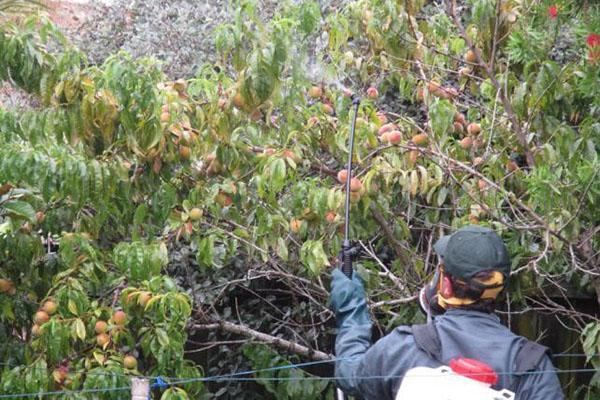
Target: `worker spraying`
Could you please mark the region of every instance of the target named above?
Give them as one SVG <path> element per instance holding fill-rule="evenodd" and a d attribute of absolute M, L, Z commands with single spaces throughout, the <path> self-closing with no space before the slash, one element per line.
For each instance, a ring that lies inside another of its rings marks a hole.
<path fill-rule="evenodd" d="M 502 240 L 493 230 L 471 224 L 439 239 L 434 246 L 439 262 L 432 282 L 422 289 L 419 298 L 421 307 L 429 316 L 427 325 L 399 326 L 376 343 L 371 345 L 371 324 L 363 283 L 356 273 L 348 272 L 348 261 L 354 253 L 349 246 L 344 246 L 342 253 L 346 271 L 333 270 L 331 306 L 337 317 L 338 334 L 335 347 L 337 359 L 335 369 L 337 386 L 346 394 L 369 400 L 455 400 L 494 400 L 498 399 L 537 400 L 560 400 L 564 398 L 555 370 L 547 353 L 549 349 L 513 333 L 503 325 L 495 314 L 498 296 L 505 289 L 510 273 L 510 263 L 507 250 Z"/>
<path fill-rule="evenodd" d="M 401 400 L 404 385 L 414 386 L 417 379 L 422 384 L 421 395 L 434 392 L 437 373 L 432 373 L 427 380 L 422 373 L 407 383 L 413 369 L 423 367 L 433 370 L 443 366 L 454 366 L 459 374 L 462 367 L 477 389 L 482 385 L 491 386 L 490 390 L 507 390 L 514 393 L 518 400 L 560 400 L 564 398 L 556 373 L 547 353 L 548 349 L 513 333 L 502 325 L 495 313 L 498 295 L 505 288 L 510 272 L 510 263 L 506 247 L 499 236 L 490 229 L 472 225 L 461 228 L 453 234 L 440 238 L 433 247 L 440 260 L 433 281 L 420 292 L 420 303 L 423 309 L 434 318 L 427 325 L 401 326 L 372 345 L 370 341 L 372 324 L 367 308 L 367 303 L 362 281 L 356 273 L 349 277 L 337 269 L 333 271 L 331 305 L 336 314 L 339 331 L 336 342 L 336 376 L 339 387 L 347 394 L 360 396 L 366 400 Z M 468 385 L 455 385 L 456 390 L 466 392 L 453 394 L 446 391 L 440 399 L 465 399 L 469 389 Z M 439 399 L 425 396 L 429 400 Z M 489 398 L 511 398 L 506 396 Z M 441 376 L 438 382 L 445 382 Z"/>

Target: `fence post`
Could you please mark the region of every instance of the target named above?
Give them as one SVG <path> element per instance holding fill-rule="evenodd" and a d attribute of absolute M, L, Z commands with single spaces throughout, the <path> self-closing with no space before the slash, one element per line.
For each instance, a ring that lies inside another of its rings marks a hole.
<path fill-rule="evenodd" d="M 150 389 L 149 380 L 147 379 L 134 378 L 132 379 L 131 394 L 131 400 L 149 400 L 150 396 Z"/>

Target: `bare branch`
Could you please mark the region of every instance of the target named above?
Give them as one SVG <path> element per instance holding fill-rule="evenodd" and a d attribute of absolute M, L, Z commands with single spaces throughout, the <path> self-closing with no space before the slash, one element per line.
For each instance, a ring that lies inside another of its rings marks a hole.
<path fill-rule="evenodd" d="M 200 330 L 222 330 L 226 332 L 248 337 L 263 343 L 271 345 L 285 351 L 288 351 L 317 361 L 324 360 L 329 360 L 333 358 L 333 355 L 309 348 L 287 340 L 274 336 L 257 331 L 245 325 L 232 323 L 225 321 L 220 321 L 220 322 L 208 324 L 198 324 L 192 325 L 192 328 Z"/>

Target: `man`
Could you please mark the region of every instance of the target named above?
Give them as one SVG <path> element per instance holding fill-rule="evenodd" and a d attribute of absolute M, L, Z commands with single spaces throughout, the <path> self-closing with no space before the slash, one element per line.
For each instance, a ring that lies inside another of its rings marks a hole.
<path fill-rule="evenodd" d="M 336 342 L 336 376 L 338 385 L 348 394 L 362 397 L 366 400 L 394 400 L 402 383 L 402 377 L 413 367 L 440 367 L 459 357 L 477 360 L 490 366 L 498 376 L 498 382 L 492 389 L 507 389 L 516 393 L 516 400 L 563 400 L 564 396 L 546 348 L 514 334 L 502 324 L 494 312 L 496 299 L 510 276 L 510 263 L 506 247 L 499 236 L 490 229 L 472 225 L 460 229 L 452 235 L 443 237 L 433 246 L 440 260 L 433 283 L 422 290 L 421 305 L 428 313 L 437 314 L 430 324 L 410 327 L 400 326 L 371 346 L 370 340 L 372 327 L 362 282 L 356 274 L 350 279 L 337 269 L 333 272 L 331 304 L 336 314 L 339 331 Z"/>

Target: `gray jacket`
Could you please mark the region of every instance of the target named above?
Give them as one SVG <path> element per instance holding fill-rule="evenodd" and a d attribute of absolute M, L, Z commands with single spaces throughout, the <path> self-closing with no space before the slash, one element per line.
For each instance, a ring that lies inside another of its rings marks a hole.
<path fill-rule="evenodd" d="M 370 341 L 372 324 L 368 316 L 361 282 L 355 278 L 351 280 L 334 272 L 332 291 L 332 305 L 337 314 L 339 331 L 336 341 L 336 376 L 338 385 L 348 394 L 360 396 L 367 400 L 394 400 L 404 374 L 413 367 L 440 367 L 440 363 L 431 358 L 417 346 L 409 327 L 401 326 L 372 345 Z M 485 362 L 495 370 L 500 380 L 495 389 L 506 388 L 515 392 L 517 400 L 563 400 L 564 396 L 554 368 L 548 356 L 544 356 L 535 371 L 527 373 L 519 377 L 514 374 L 516 354 L 526 340 L 504 327 L 496 315 L 473 311 L 453 309 L 435 318 L 434 322 L 442 345 L 442 361 L 447 365 L 451 359 L 460 356 Z"/>

